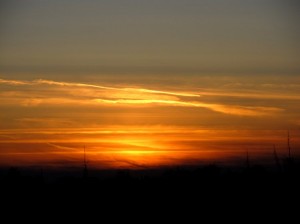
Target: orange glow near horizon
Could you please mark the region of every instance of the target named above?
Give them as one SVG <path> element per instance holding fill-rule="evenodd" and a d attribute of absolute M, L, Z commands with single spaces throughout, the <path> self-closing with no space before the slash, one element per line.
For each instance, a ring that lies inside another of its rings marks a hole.
<path fill-rule="evenodd" d="M 131 169 L 142 169 L 166 166 L 195 165 L 205 163 L 233 164 L 237 161 L 243 163 L 247 150 L 252 159 L 258 161 L 273 161 L 273 145 L 275 145 L 279 155 L 284 158 L 286 154 L 287 129 L 291 131 L 291 143 L 294 155 L 299 156 L 298 149 L 300 145 L 299 132 L 300 121 L 298 116 L 299 106 L 296 101 L 300 98 L 299 87 L 295 84 L 284 84 L 278 83 L 266 85 L 262 82 L 249 85 L 247 79 L 244 84 L 231 84 L 229 91 L 227 81 L 219 88 L 204 88 L 200 85 L 195 87 L 194 83 L 183 88 L 178 85 L 163 87 L 158 84 L 151 86 L 143 85 L 134 87 L 129 85 L 101 85 L 97 83 L 62 82 L 51 80 L 20 80 L 0 79 L 1 94 L 0 103 L 1 110 L 0 149 L 0 166 L 25 166 L 62 167 L 69 166 L 82 167 L 84 146 L 86 146 L 86 154 L 91 168 L 108 169 L 126 168 Z M 214 83 L 195 80 L 195 83 L 203 83 L 208 86 Z"/>
<path fill-rule="evenodd" d="M 252 1 L 233 0 L 227 1 L 191 0 L 153 1 L 149 0 L 77 1 L 66 0 L 60 1 L 18 1 L 0 0 L 0 173 L 10 167 L 58 168 L 81 169 L 85 167 L 84 154 L 89 169 L 110 169 L 114 172 L 118 169 L 148 169 L 164 167 L 195 167 L 199 165 L 216 164 L 222 166 L 244 166 L 247 158 L 255 165 L 274 165 L 274 156 L 284 163 L 290 147 L 292 156 L 300 163 L 300 38 L 299 0 Z"/>
<path fill-rule="evenodd" d="M 56 130 L 50 129 L 41 131 L 27 130 L 14 130 L 0 131 L 1 165 L 30 166 L 53 166 L 57 167 L 64 166 L 82 166 L 83 160 L 83 148 L 86 147 L 86 156 L 89 162 L 90 168 L 108 169 L 116 169 L 121 168 L 140 169 L 167 166 L 190 165 L 204 164 L 218 162 L 225 163 L 230 163 L 238 159 L 243 160 L 245 155 L 245 150 L 248 149 L 252 158 L 261 158 L 268 157 L 272 159 L 273 144 L 277 144 L 277 150 L 280 155 L 284 156 L 286 152 L 286 139 L 281 135 L 285 135 L 284 131 L 268 131 L 264 130 L 258 131 L 246 130 L 242 131 L 228 130 L 217 130 L 205 129 L 199 130 L 191 128 L 173 127 L 122 127 L 118 126 L 100 130 L 99 128 L 87 129 L 76 129 Z M 294 132 L 293 137 L 293 144 L 298 145 L 299 141 Z"/>

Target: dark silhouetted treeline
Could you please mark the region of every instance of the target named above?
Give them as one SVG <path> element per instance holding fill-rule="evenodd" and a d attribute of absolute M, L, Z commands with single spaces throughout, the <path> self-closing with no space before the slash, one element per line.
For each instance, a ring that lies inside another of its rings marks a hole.
<path fill-rule="evenodd" d="M 246 165 L 244 167 L 230 166 L 207 165 L 197 166 L 184 166 L 133 170 L 129 169 L 113 170 L 95 170 L 84 167 L 81 169 L 61 169 L 53 170 L 49 169 L 25 168 L 2 168 L 0 171 L 1 188 L 7 192 L 13 191 L 17 192 L 28 191 L 41 191 L 45 193 L 57 190 L 58 191 L 66 189 L 77 191 L 78 194 L 96 192 L 113 192 L 132 191 L 135 189 L 142 192 L 147 190 L 156 191 L 184 191 L 193 192 L 197 194 L 203 190 L 207 192 L 211 192 L 215 191 L 218 193 L 235 190 L 240 191 L 249 189 L 254 190 L 262 190 L 265 188 L 270 191 L 278 189 L 280 191 L 284 189 L 288 192 L 292 192 L 294 188 L 298 187 L 298 183 L 300 178 L 300 165 L 299 160 L 285 159 L 280 167 L 276 166 Z"/>
<path fill-rule="evenodd" d="M 119 214 L 136 217 L 142 214 L 147 220 L 151 218 L 157 219 L 162 216 L 175 218 L 179 215 L 184 216 L 185 223 L 190 218 L 199 222 L 205 218 L 215 222 L 220 218 L 230 220 L 235 219 L 243 223 L 246 219 L 252 222 L 261 219 L 261 215 L 267 217 L 267 221 L 276 220 L 278 216 L 284 215 L 284 223 L 290 223 L 294 219 L 293 215 L 298 216 L 293 210 L 298 208 L 300 189 L 300 170 L 299 161 L 291 160 L 285 160 L 280 168 L 276 166 L 246 165 L 242 167 L 213 165 L 167 167 L 158 169 L 122 170 L 94 170 L 88 167 L 63 169 L 15 168 L 0 168 L 0 185 L 2 212 L 6 209 L 7 213 L 20 214 L 20 211 L 26 210 L 27 216 L 37 218 L 41 214 L 47 213 L 42 220 L 55 216 L 55 220 L 61 220 L 61 214 L 66 217 L 67 222 L 75 221 L 79 215 L 91 217 L 91 215 L 98 216 L 97 221 L 101 222 L 103 215 L 107 215 L 111 221 L 115 218 L 125 218 Z"/>

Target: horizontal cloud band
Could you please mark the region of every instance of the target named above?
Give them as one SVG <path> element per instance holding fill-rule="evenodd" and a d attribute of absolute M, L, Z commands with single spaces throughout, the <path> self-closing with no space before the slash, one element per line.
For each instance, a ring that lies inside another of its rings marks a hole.
<path fill-rule="evenodd" d="M 260 116 L 269 115 L 283 111 L 283 108 L 271 107 L 252 106 L 232 105 L 227 105 L 223 103 L 205 103 L 198 100 L 201 96 L 199 94 L 188 91 L 171 91 L 147 89 L 148 88 L 117 87 L 97 85 L 81 83 L 64 82 L 60 82 L 49 80 L 36 80 L 32 81 L 12 80 L 0 79 L 0 84 L 11 86 L 1 93 L 1 101 L 2 105 L 9 104 L 13 104 L 21 106 L 36 106 L 45 104 L 50 105 L 55 105 L 59 104 L 66 105 L 75 104 L 73 105 L 112 106 L 118 105 L 121 106 L 141 106 L 145 105 L 162 106 L 185 107 L 205 108 L 216 112 L 233 115 L 246 116 Z M 28 87 L 35 86 L 34 90 L 29 92 L 25 89 L 19 88 L 21 86 L 30 86 Z"/>

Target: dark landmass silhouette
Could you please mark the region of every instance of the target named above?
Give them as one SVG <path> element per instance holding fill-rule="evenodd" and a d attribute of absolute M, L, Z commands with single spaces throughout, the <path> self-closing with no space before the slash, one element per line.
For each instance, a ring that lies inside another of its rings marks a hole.
<path fill-rule="evenodd" d="M 30 191 L 42 192 L 46 194 L 53 192 L 65 191 L 66 190 L 70 192 L 75 191 L 79 194 L 83 194 L 107 192 L 125 192 L 136 191 L 147 192 L 148 190 L 160 192 L 165 190 L 166 192 L 171 191 L 188 192 L 192 194 L 201 194 L 211 192 L 226 194 L 226 191 L 244 192 L 248 189 L 260 191 L 265 190 L 269 192 L 277 191 L 276 195 L 284 191 L 291 193 L 299 187 L 300 173 L 300 160 L 291 158 L 287 158 L 281 161 L 280 167 L 277 163 L 274 166 L 250 165 L 248 159 L 244 166 L 219 166 L 214 164 L 208 165 L 167 167 L 148 169 L 122 169 L 100 170 L 88 168 L 85 163 L 82 168 L 54 169 L 40 168 L 12 167 L 8 168 L 2 167 L 0 170 L 0 187 L 3 192 L 15 192 L 22 193 Z"/>
<path fill-rule="evenodd" d="M 107 215 L 111 221 L 117 218 L 125 219 L 119 214 L 126 214 L 126 216 L 146 215 L 145 219 L 161 219 L 161 215 L 165 217 L 175 217 L 182 215 L 185 221 L 191 219 L 200 221 L 207 218 L 212 221 L 233 219 L 241 221 L 239 217 L 253 222 L 264 217 L 269 221 L 276 220 L 278 215 L 284 215 L 284 223 L 292 222 L 298 213 L 293 212 L 293 205 L 297 211 L 300 195 L 300 164 L 299 160 L 288 158 L 283 160 L 280 167 L 249 164 L 242 166 L 220 166 L 213 164 L 209 165 L 169 167 L 153 169 L 146 169 L 132 170 L 128 169 L 110 170 L 97 170 L 84 166 L 80 169 L 76 168 L 62 169 L 15 168 L 0 168 L 0 177 L 1 206 L 11 213 L 18 214 L 22 211 L 27 211 L 31 219 L 45 213 L 49 216 L 61 221 L 63 216 L 67 222 L 75 221 L 80 214 L 84 217 L 88 215 L 98 219 L 103 222 L 103 217 Z"/>

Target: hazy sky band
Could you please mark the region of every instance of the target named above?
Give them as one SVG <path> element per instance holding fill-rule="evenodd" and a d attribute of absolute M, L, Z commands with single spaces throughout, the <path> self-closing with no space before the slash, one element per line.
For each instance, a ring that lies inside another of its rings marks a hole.
<path fill-rule="evenodd" d="M 24 0 L 26 1 L 1 0 L 0 72 L 8 73 L 21 72 L 64 72 L 123 73 L 159 73 L 163 74 L 182 73 L 250 73 L 268 73 L 295 74 L 299 73 L 299 21 L 295 12 L 298 7 L 297 1 L 289 0 L 233 0 L 223 1 L 219 0 L 187 1 L 168 0 L 162 1 L 131 0 L 81 1 L 56 0 L 50 1 Z"/>

